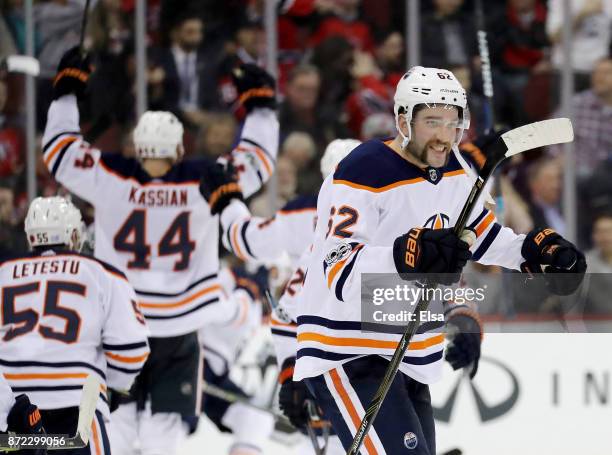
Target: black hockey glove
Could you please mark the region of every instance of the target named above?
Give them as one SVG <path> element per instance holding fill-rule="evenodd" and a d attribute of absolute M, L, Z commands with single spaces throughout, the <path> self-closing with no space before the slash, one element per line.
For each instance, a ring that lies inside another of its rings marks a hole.
<path fill-rule="evenodd" d="M 232 77 L 239 96 L 239 101 L 245 108 L 249 112 L 256 108 L 266 108 L 275 109 L 277 105 L 276 96 L 275 81 L 273 77 L 263 69 L 254 64 L 243 64 L 232 72 Z"/>
<path fill-rule="evenodd" d="M 75 93 L 80 99 L 84 94 L 91 71 L 91 62 L 88 55 L 82 56 L 79 46 L 75 46 L 66 52 L 62 57 L 58 66 L 58 70 L 53 82 L 53 98 L 57 99 L 63 95 Z"/>
<path fill-rule="evenodd" d="M 209 202 L 211 213 L 214 215 L 222 213 L 225 208 L 235 199 L 243 200 L 241 189 L 237 182 L 234 170 L 230 164 L 226 169 L 220 163 L 216 163 L 201 177 L 199 189 L 202 196 Z"/>
<path fill-rule="evenodd" d="M 16 397 L 15 402 L 8 415 L 7 420 L 7 430 L 19 434 L 43 434 L 45 433 L 40 412 L 37 406 L 31 403 L 29 399 L 24 393 Z"/>
<path fill-rule="evenodd" d="M 282 412 L 296 428 L 304 430 L 308 424 L 309 420 L 309 415 L 306 406 L 306 400 L 313 399 L 311 395 L 303 381 L 292 381 L 293 369 L 295 362 L 295 358 L 288 358 L 283 363 L 279 377 L 279 381 L 281 385 L 279 393 L 279 405 Z"/>
<path fill-rule="evenodd" d="M 487 158 L 491 156 L 497 157 L 506 152 L 507 147 L 502 138 L 500 136 L 509 130 L 507 129 L 502 129 L 498 131 L 490 131 L 489 133 L 478 136 L 473 142 L 474 145 L 480 149 Z"/>
<path fill-rule="evenodd" d="M 405 280 L 414 280 L 426 278 L 430 281 L 446 285 L 450 285 L 459 281 L 463 267 L 471 257 L 468 243 L 462 240 L 449 228 L 445 229 L 413 228 L 407 233 L 397 238 L 394 243 L 393 255 L 396 268 Z"/>
<path fill-rule="evenodd" d="M 482 324 L 477 312 L 464 305 L 458 305 L 449 310 L 446 315 L 447 334 L 449 335 L 450 342 L 447 348 L 445 359 L 448 361 L 454 370 L 470 367 L 469 375 L 471 379 L 476 375 L 481 351 L 481 343 L 483 335 Z"/>
<path fill-rule="evenodd" d="M 553 294 L 562 296 L 569 295 L 575 292 L 582 282 L 587 266 L 584 254 L 568 241 L 552 229 L 535 229 L 528 233 L 522 245 L 521 253 L 525 261 L 521 266 L 522 272 L 535 273 L 544 273 L 544 277 L 547 288 Z"/>
<path fill-rule="evenodd" d="M 255 273 L 248 273 L 243 267 L 235 267 L 231 269 L 236 282 L 236 288 L 244 289 L 254 300 L 261 300 L 268 286 L 269 271 L 264 266 L 260 266 Z"/>

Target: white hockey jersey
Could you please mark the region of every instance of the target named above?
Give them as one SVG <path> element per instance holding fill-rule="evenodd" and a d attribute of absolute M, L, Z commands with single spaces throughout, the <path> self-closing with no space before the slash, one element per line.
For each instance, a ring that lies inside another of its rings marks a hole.
<path fill-rule="evenodd" d="M 306 247 L 310 245 L 316 224 L 316 196 L 302 195 L 289 202 L 271 218 L 252 217 L 244 205 L 233 204 L 221 215 L 221 222 L 223 230 L 223 245 L 244 261 L 262 261 L 278 259 L 284 252 L 288 253 L 293 267 Z"/>
<path fill-rule="evenodd" d="M 208 204 L 199 191 L 199 181 L 213 163 L 205 160 L 179 162 L 163 177 L 154 180 L 145 172 L 137 160 L 125 158 L 119 154 L 103 153 L 84 142 L 79 132 L 79 116 L 74 95 L 67 95 L 51 103 L 43 141 L 43 156 L 45 164 L 58 181 L 75 194 L 91 203 L 95 209 L 95 256 L 124 271 L 135 288 L 140 305 L 154 337 L 175 336 L 195 331 L 207 323 L 228 317 L 233 308 L 223 308 L 223 293 L 218 281 L 218 217 L 211 215 Z M 240 171 L 240 184 L 246 196 L 258 190 L 273 172 L 278 143 L 278 123 L 274 112 L 268 109 L 256 109 L 247 117 L 239 146 L 231 153 L 234 164 Z"/>
<path fill-rule="evenodd" d="M 142 367 L 149 353 L 145 320 L 137 305 L 134 291 L 123 273 L 111 266 L 92 257 L 74 253 L 47 250 L 41 255 L 34 253 L 27 256 L 4 261 L 0 264 L 1 308 L 3 323 L 12 325 L 11 329 L 3 334 L 0 344 L 0 368 L 15 394 L 25 393 L 42 410 L 78 406 L 81 398 L 82 385 L 89 374 L 95 375 L 101 382 L 101 392 L 97 407 L 108 419 L 109 413 L 105 391 L 107 387 L 127 391 Z"/>
<path fill-rule="evenodd" d="M 11 409 L 15 402 L 14 396 L 12 390 L 0 370 L 0 431 L 7 432 L 7 419 Z"/>
<path fill-rule="evenodd" d="M 426 172 L 408 162 L 382 141 L 372 140 L 354 149 L 340 164 L 334 174 L 325 180 L 319 194 L 317 213 L 319 219 L 314 238 L 313 250 L 309 260 L 303 289 L 299 295 L 298 314 L 298 348 L 294 380 L 320 375 L 339 364 L 364 355 L 392 356 L 401 336 L 381 329 L 373 332 L 370 323 L 367 332 L 361 330 L 361 298 L 360 277 L 362 273 L 396 273 L 392 251 L 394 240 L 414 227 L 444 228 L 454 226 L 473 184 L 453 154 L 443 172 Z M 494 214 L 479 204 L 468 223 L 477 232 L 477 240 L 472 247 L 473 259 L 483 264 L 494 264 L 518 270 L 523 259 L 520 252 L 524 236 L 519 236 L 496 223 Z M 432 383 L 440 376 L 444 345 L 443 322 L 429 323 L 422 325 L 414 336 L 400 368 L 402 372 L 423 383 Z M 337 249 L 342 243 L 349 252 L 336 262 L 325 260 L 329 253 Z"/>

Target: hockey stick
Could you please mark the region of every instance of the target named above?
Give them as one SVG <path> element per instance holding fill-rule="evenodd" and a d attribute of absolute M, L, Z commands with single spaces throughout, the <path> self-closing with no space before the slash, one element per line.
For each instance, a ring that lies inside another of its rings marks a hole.
<path fill-rule="evenodd" d="M 504 133 L 501 137 L 505 146 L 498 147 L 487 159 L 464 205 L 454 228 L 454 232 L 459 235 L 463 232 L 468 220 L 478 201 L 487 181 L 491 176 L 498 165 L 505 159 L 528 150 L 554 144 L 570 142 L 574 139 L 571 121 L 566 118 L 557 118 L 528 124 Z M 388 366 L 382 381 L 370 403 L 366 411 L 356 434 L 347 455 L 357 455 L 362 444 L 379 411 L 395 377 L 407 350 L 411 339 L 416 332 L 420 323 L 420 313 L 427 310 L 429 303 L 427 299 L 421 298 L 414 311 L 417 317 L 409 323 L 397 346 Z M 418 284 L 423 287 L 436 287 L 435 283 Z"/>
<path fill-rule="evenodd" d="M 270 414 L 278 421 L 286 425 L 292 426 L 287 417 L 271 408 L 267 408 L 253 403 L 249 398 L 240 395 L 233 392 L 228 391 L 213 384 L 211 384 L 206 381 L 202 381 L 202 389 L 205 393 L 230 403 L 241 403 L 247 406 Z"/>
<path fill-rule="evenodd" d="M 61 450 L 83 448 L 88 445 L 90 435 L 97 404 L 100 392 L 100 382 L 94 375 L 89 375 L 84 384 L 79 407 L 79 412 L 76 433 L 74 437 L 66 438 L 59 438 L 60 442 L 57 444 L 49 444 L 44 448 L 47 450 Z M 21 450 L 21 445 L 7 445 L 1 444 L 0 450 Z M 59 435 L 39 435 L 47 440 Z M 11 432 L 2 439 L 11 438 Z M 30 449 L 33 447 L 24 447 L 24 449 Z M 31 437 L 36 435 L 27 435 Z"/>
<path fill-rule="evenodd" d="M 494 129 L 495 119 L 493 99 L 493 85 L 492 78 L 490 57 L 484 18 L 484 14 L 482 0 L 475 0 L 475 9 L 477 36 L 480 60 L 481 60 L 481 70 L 483 85 L 483 93 L 487 101 L 486 105 L 488 110 L 487 123 L 485 130 L 486 134 Z"/>
<path fill-rule="evenodd" d="M 85 51 L 83 47 L 87 24 L 88 22 L 88 14 L 90 2 L 90 0 L 86 0 L 84 8 L 81 26 L 80 36 L 79 43 L 80 53 L 84 55 Z"/>

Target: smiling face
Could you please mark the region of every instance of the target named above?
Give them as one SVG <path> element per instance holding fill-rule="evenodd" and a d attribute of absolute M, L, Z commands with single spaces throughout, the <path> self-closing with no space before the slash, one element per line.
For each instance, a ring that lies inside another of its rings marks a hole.
<path fill-rule="evenodd" d="M 452 145 L 456 139 L 461 122 L 459 116 L 458 109 L 453 106 L 437 106 L 420 109 L 414 116 L 411 123 L 411 139 L 406 150 L 423 166 L 442 167 L 447 164 L 451 150 Z"/>

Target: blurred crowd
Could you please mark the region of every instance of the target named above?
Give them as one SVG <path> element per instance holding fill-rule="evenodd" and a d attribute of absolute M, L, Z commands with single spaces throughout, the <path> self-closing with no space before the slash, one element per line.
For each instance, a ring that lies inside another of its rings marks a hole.
<path fill-rule="evenodd" d="M 395 135 L 395 123 L 392 113 L 394 87 L 406 69 L 405 0 L 277 0 L 281 144 L 278 165 L 278 208 L 298 194 L 316 194 L 321 181 L 318 163 L 327 144 L 335 138 L 350 137 L 365 140 Z M 217 156 L 230 150 L 238 135 L 243 114 L 238 107 L 230 73 L 240 62 L 265 63 L 264 0 L 148 0 L 146 21 L 148 109 L 173 111 L 186 125 L 185 146 L 187 156 Z M 589 272 L 612 272 L 612 135 L 612 0 L 573 0 L 571 60 L 575 94 L 571 102 L 574 130 L 578 204 L 578 245 L 589 251 Z M 493 69 L 495 126 L 509 128 L 560 115 L 560 71 L 564 62 L 562 45 L 563 0 L 491 0 L 483 1 Z M 132 155 L 131 134 L 135 119 L 134 0 L 93 0 L 84 42 L 97 68 L 89 83 L 89 95 L 79 108 L 86 139 L 102 149 Z M 467 90 L 472 121 L 463 141 L 471 141 L 484 131 L 490 117 L 483 92 L 476 34 L 474 2 L 470 0 L 421 0 L 420 37 L 421 65 L 451 69 Z M 500 186 L 505 199 L 503 221 L 520 233 L 545 224 L 565 235 L 562 201 L 564 155 L 560 148 L 530 152 L 504 168 Z M 24 80 L 21 75 L 0 73 L 0 254 L 26 249 L 21 227 L 27 205 L 25 185 Z M 78 43 L 85 0 L 34 0 L 35 52 L 42 69 L 36 82 L 37 134 L 42 134 L 51 97 L 52 78 L 62 52 Z M 0 57 L 25 52 L 24 0 L 0 0 Z M 40 164 L 36 169 L 39 193 L 49 195 L 61 191 Z M 273 215 L 268 196 L 262 193 L 251 202 L 255 214 Z"/>

